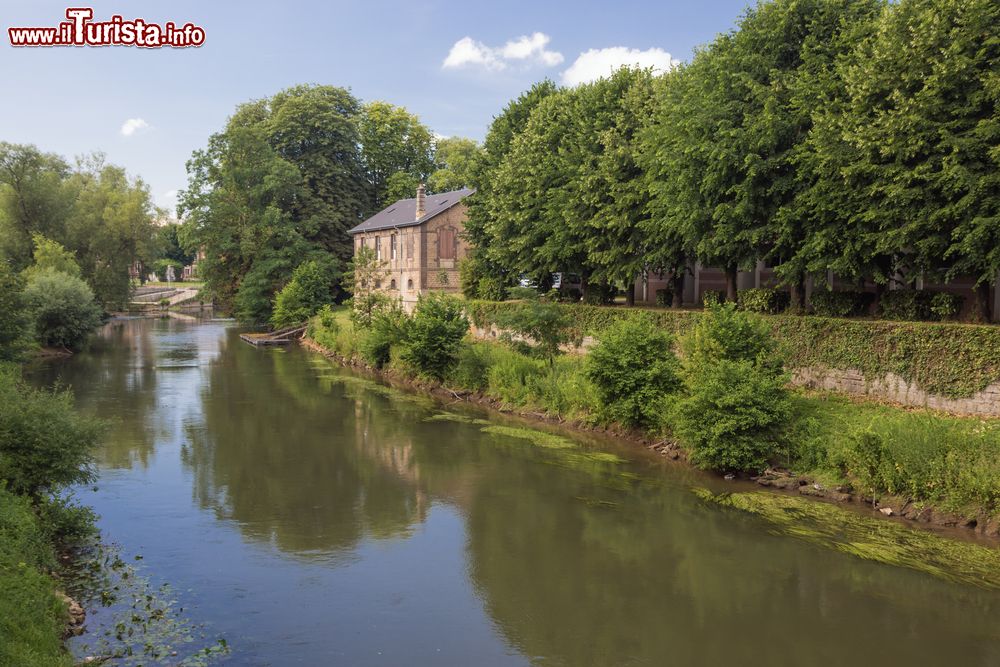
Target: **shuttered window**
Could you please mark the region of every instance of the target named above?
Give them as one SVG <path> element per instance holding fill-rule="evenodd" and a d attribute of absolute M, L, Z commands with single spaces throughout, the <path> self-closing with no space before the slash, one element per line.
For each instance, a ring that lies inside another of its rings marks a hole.
<path fill-rule="evenodd" d="M 455 259 L 456 251 L 456 238 L 455 229 L 450 227 L 446 227 L 438 230 L 438 259 Z"/>

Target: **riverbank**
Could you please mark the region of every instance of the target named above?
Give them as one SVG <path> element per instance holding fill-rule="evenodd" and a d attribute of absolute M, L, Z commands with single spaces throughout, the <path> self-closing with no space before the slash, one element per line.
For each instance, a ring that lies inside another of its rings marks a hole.
<path fill-rule="evenodd" d="M 783 450 L 766 473 L 751 478 L 763 487 L 841 503 L 860 503 L 881 511 L 877 515 L 904 517 L 918 523 L 965 527 L 990 538 L 1000 535 L 997 511 L 1000 500 L 1000 422 L 865 402 L 829 393 L 799 390 L 791 393 L 793 419 L 783 438 Z M 668 432 L 627 429 L 599 418 L 600 410 L 596 392 L 584 374 L 584 356 L 559 355 L 550 364 L 500 343 L 472 340 L 464 342 L 454 369 L 440 382 L 419 378 L 394 353 L 380 370 L 363 359 L 363 336 L 356 332 L 346 311 L 337 311 L 330 317 L 313 319 L 304 343 L 311 348 L 348 365 L 366 368 L 391 382 L 494 408 L 583 430 L 598 430 L 641 444 L 673 459 L 687 459 L 687 451 Z"/>

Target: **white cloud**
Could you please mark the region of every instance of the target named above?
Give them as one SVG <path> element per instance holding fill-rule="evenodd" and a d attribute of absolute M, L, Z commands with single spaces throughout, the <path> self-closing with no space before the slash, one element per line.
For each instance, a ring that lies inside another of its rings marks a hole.
<path fill-rule="evenodd" d="M 655 72 L 663 72 L 668 71 L 679 64 L 669 53 L 659 48 L 651 48 L 644 51 L 625 47 L 612 47 L 603 49 L 592 49 L 580 54 L 570 67 L 562 73 L 562 81 L 565 85 L 574 86 L 608 76 L 621 67 L 626 65 L 644 68 L 652 67 Z"/>
<path fill-rule="evenodd" d="M 149 128 L 149 124 L 142 118 L 129 118 L 122 125 L 120 131 L 123 136 L 128 137 L 132 136 L 141 130 Z"/>
<path fill-rule="evenodd" d="M 526 35 L 510 40 L 500 47 L 491 47 L 467 37 L 458 40 L 451 48 L 442 65 L 443 68 L 480 67 L 487 70 L 497 71 L 502 70 L 515 63 L 528 67 L 535 65 L 550 67 L 560 64 L 565 59 L 561 53 L 546 48 L 551 39 L 547 34 L 536 32 L 530 35 Z"/>

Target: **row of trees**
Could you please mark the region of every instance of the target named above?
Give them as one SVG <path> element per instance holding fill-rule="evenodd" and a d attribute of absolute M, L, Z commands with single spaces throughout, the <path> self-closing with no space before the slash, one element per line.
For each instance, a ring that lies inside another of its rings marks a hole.
<path fill-rule="evenodd" d="M 246 321 L 267 321 L 272 314 L 274 296 L 298 266 L 312 261 L 324 275 L 337 276 L 353 253 L 347 230 L 398 198 L 413 197 L 418 183 L 427 180 L 430 191 L 444 191 L 467 185 L 478 146 L 465 139 L 435 139 L 430 130 L 405 109 L 383 102 L 360 103 L 347 89 L 330 86 L 296 86 L 268 98 L 241 104 L 221 132 L 211 136 L 208 147 L 195 153 L 188 163 L 189 185 L 180 198 L 179 212 L 186 219 L 181 239 L 187 248 L 203 247 L 207 258 L 198 268 L 213 296 Z"/>
<path fill-rule="evenodd" d="M 632 283 L 642 269 L 664 272 L 680 292 L 686 263 L 692 258 L 726 269 L 729 298 L 735 298 L 737 271 L 765 259 L 801 304 L 806 276 L 824 277 L 829 269 L 841 276 L 884 286 L 895 280 L 908 284 L 918 276 L 946 279 L 972 275 L 980 288 L 980 309 L 988 317 L 988 290 L 1000 267 L 1000 5 L 989 0 L 773 0 L 748 10 L 735 29 L 697 51 L 691 62 L 663 75 L 625 69 L 594 83 L 562 90 L 546 80 L 507 105 L 491 126 L 472 179 L 478 190 L 471 207 L 468 234 L 476 249 L 470 274 L 484 293 L 524 271 L 543 281 L 554 271 L 580 271 L 597 296 Z"/>
<path fill-rule="evenodd" d="M 105 307 L 120 308 L 127 303 L 131 287 L 128 268 L 136 261 L 152 262 L 160 255 L 162 245 L 154 220 L 163 213 L 154 208 L 148 186 L 140 180 L 129 178 L 124 169 L 106 163 L 100 154 L 78 159 L 73 165 L 59 155 L 41 152 L 35 146 L 0 143 L 0 257 L 15 274 L 32 265 L 39 239 L 56 242 L 70 252 L 84 279 Z"/>

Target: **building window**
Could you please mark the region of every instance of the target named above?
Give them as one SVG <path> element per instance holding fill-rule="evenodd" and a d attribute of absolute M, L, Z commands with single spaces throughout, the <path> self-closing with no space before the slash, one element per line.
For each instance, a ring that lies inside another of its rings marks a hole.
<path fill-rule="evenodd" d="M 362 248 L 362 249 L 366 247 L 366 239 L 365 237 L 361 237 L 360 240 L 360 248 Z"/>
<path fill-rule="evenodd" d="M 413 281 L 412 279 L 408 279 L 407 282 L 407 290 L 412 290 L 413 288 Z"/>
<path fill-rule="evenodd" d="M 377 261 L 381 261 L 381 254 L 380 237 L 375 235 L 374 240 L 375 252 Z"/>
<path fill-rule="evenodd" d="M 438 230 L 438 259 L 444 259 L 446 260 L 455 259 L 456 251 L 456 238 L 455 229 L 451 227 L 446 227 Z"/>
<path fill-rule="evenodd" d="M 388 287 L 392 290 L 396 290 L 397 288 L 397 284 L 395 279 L 392 279 L 390 283 L 390 287 Z"/>
<path fill-rule="evenodd" d="M 381 287 L 381 280 L 375 280 L 374 285 L 376 289 L 380 289 Z"/>
<path fill-rule="evenodd" d="M 397 256 L 397 235 L 393 234 L 390 237 L 390 260 L 396 260 Z"/>
<path fill-rule="evenodd" d="M 414 255 L 414 233 L 407 234 L 406 255 L 406 259 L 413 259 Z"/>

